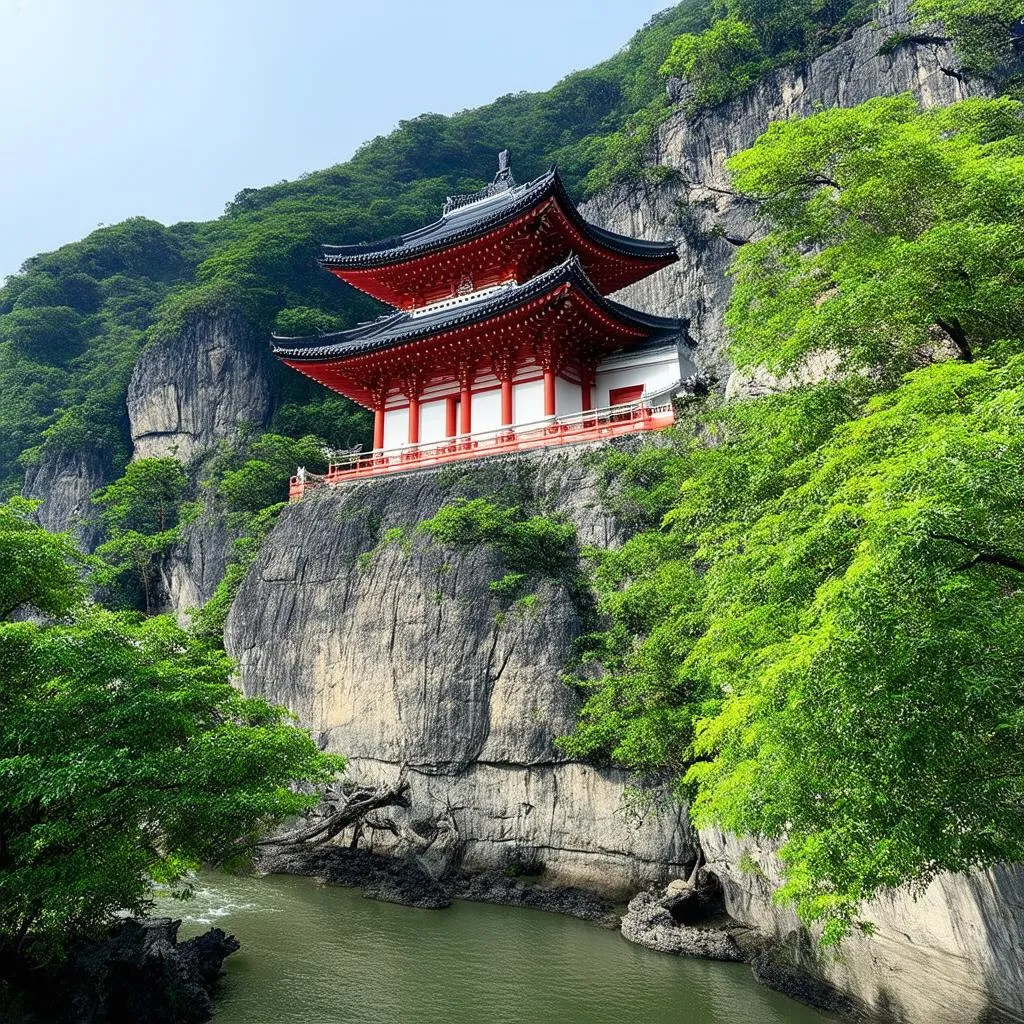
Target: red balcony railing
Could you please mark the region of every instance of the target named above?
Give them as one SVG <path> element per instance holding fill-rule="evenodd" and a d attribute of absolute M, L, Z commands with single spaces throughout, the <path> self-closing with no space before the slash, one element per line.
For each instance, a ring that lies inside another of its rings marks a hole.
<path fill-rule="evenodd" d="M 511 427 L 503 427 L 442 440 L 365 453 L 353 453 L 331 463 L 326 475 L 315 475 L 302 470 L 290 480 L 290 499 L 297 499 L 310 489 L 391 473 L 412 471 L 451 462 L 553 446 L 578 444 L 646 430 L 661 429 L 673 423 L 671 403 L 648 405 L 643 398 L 634 402 Z"/>

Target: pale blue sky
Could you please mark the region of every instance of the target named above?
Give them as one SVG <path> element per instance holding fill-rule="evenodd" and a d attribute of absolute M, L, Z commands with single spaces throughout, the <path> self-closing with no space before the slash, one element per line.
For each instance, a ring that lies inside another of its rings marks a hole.
<path fill-rule="evenodd" d="M 0 0 L 0 278 L 16 270 L 26 257 L 79 238 L 98 225 L 141 214 L 166 222 L 215 218 L 240 188 L 266 184 L 343 161 L 364 141 L 423 111 L 451 113 L 515 91 L 546 89 L 566 74 L 608 57 L 669 0 L 319 0 Z"/>

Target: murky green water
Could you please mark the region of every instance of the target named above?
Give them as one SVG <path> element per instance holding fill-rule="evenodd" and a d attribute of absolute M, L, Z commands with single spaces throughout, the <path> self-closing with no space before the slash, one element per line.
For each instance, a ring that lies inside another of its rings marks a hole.
<path fill-rule="evenodd" d="M 227 961 L 227 975 L 214 1024 L 285 1024 L 635 1024 L 819 1024 L 833 1019 L 758 986 L 745 966 L 687 960 L 654 953 L 627 943 L 620 935 L 568 917 L 522 909 L 461 902 L 444 911 L 422 911 L 365 900 L 357 890 L 318 887 L 311 879 L 278 876 L 260 879 L 204 875 L 196 899 L 183 905 L 162 900 L 158 912 L 183 917 L 182 938 L 215 924 L 238 936 L 243 948 Z"/>

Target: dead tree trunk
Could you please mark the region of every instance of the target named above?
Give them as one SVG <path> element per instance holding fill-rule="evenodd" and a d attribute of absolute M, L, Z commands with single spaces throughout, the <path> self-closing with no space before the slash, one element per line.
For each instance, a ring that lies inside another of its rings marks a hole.
<path fill-rule="evenodd" d="M 389 788 L 367 787 L 357 789 L 348 794 L 343 805 L 313 825 L 262 840 L 260 846 L 294 846 L 306 844 L 316 845 L 328 842 L 350 825 L 361 824 L 366 815 L 381 808 L 397 806 L 406 808 L 410 806 L 407 770 L 403 768 L 395 784 Z"/>

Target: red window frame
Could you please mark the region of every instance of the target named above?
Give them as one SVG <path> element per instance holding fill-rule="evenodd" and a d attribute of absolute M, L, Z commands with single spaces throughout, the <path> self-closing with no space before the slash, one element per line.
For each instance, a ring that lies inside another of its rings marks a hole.
<path fill-rule="evenodd" d="M 628 386 L 610 389 L 609 396 L 609 405 L 612 406 L 627 404 L 639 400 L 642 396 L 644 389 L 644 384 Z"/>

